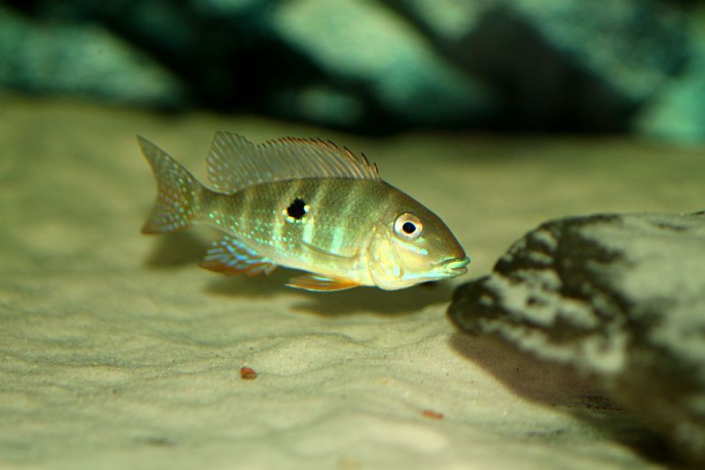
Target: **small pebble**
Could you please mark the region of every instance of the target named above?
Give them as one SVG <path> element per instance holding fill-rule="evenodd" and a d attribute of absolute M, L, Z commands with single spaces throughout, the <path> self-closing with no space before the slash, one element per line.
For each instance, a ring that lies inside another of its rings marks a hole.
<path fill-rule="evenodd" d="M 444 416 L 442 413 L 427 409 L 422 412 L 423 416 L 431 419 L 440 420 L 444 418 Z"/>
<path fill-rule="evenodd" d="M 242 379 L 245 380 L 254 380 L 257 376 L 257 374 L 255 370 L 250 367 L 244 366 L 240 368 L 240 374 Z"/>

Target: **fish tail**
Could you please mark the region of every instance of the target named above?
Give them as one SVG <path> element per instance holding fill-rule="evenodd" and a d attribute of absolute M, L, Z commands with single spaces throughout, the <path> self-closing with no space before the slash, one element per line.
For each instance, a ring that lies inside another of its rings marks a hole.
<path fill-rule="evenodd" d="M 142 228 L 142 233 L 163 233 L 181 230 L 187 227 L 195 221 L 200 211 L 200 199 L 204 188 L 186 169 L 164 151 L 148 140 L 140 136 L 136 136 L 143 154 L 151 166 L 157 182 L 157 194 L 155 203 L 149 216 Z"/>

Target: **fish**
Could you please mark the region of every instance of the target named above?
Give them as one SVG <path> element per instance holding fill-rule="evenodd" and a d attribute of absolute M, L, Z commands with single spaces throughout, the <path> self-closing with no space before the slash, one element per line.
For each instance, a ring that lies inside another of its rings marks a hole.
<path fill-rule="evenodd" d="M 166 152 L 142 136 L 137 136 L 138 143 L 155 176 L 157 188 L 156 201 L 141 231 L 147 234 L 160 234 L 179 231 L 194 225 L 204 225 L 216 228 L 222 234 L 209 248 L 201 264 L 205 268 L 228 275 L 244 274 L 251 276 L 270 274 L 279 266 L 305 271 L 289 280 L 287 286 L 317 292 L 332 292 L 363 286 L 375 286 L 384 290 L 397 290 L 421 283 L 454 277 L 466 273 L 470 260 L 454 235 L 439 217 L 415 199 L 381 179 L 378 168 L 364 154 L 356 155 L 347 148 L 322 139 L 286 137 L 255 144 L 237 133 L 217 131 L 206 158 L 210 186 L 203 185 L 185 168 Z"/>

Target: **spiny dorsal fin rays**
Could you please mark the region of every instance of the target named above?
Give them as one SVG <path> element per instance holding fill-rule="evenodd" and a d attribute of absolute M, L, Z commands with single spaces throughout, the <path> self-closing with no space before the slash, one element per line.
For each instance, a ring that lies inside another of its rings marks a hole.
<path fill-rule="evenodd" d="M 326 142 L 319 139 L 306 139 L 290 137 L 269 141 L 256 145 L 238 134 L 219 131 L 215 133 L 214 139 L 207 158 L 208 171 L 211 183 L 219 191 L 231 193 L 252 185 L 268 182 L 307 178 L 346 178 L 379 180 L 380 176 L 376 165 L 370 163 L 364 155 L 358 157 L 345 147 L 341 149 L 330 141 Z"/>

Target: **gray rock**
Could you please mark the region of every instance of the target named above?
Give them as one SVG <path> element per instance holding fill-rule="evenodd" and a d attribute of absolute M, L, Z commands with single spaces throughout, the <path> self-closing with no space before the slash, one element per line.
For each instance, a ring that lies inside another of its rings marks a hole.
<path fill-rule="evenodd" d="M 547 222 L 518 240 L 496 264 L 492 274 L 457 288 L 449 313 L 450 318 L 462 330 L 472 335 L 492 335 L 542 360 L 569 366 L 597 380 L 607 392 L 642 416 L 670 441 L 678 455 L 691 464 L 705 465 L 705 212 L 688 215 L 644 214 L 576 217 Z"/>

